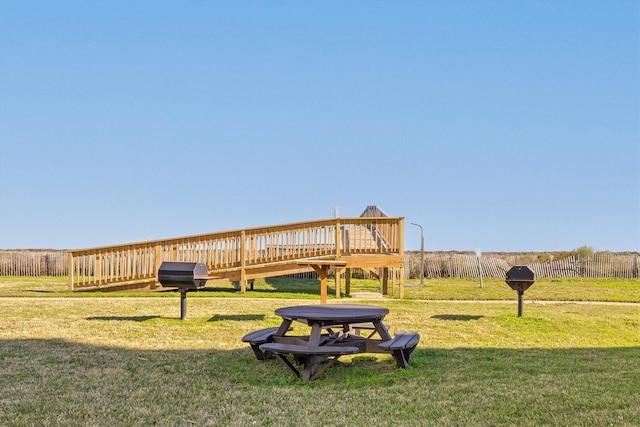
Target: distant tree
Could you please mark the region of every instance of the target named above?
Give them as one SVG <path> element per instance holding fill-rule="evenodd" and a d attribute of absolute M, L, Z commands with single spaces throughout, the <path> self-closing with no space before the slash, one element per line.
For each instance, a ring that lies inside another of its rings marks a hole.
<path fill-rule="evenodd" d="M 586 245 L 579 248 L 578 248 L 573 251 L 573 255 L 580 257 L 585 256 L 590 256 L 594 254 L 594 249 L 591 247 Z"/>

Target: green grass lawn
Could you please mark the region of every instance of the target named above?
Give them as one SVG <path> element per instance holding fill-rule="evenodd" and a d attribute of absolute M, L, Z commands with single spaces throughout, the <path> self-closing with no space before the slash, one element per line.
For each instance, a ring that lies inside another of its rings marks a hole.
<path fill-rule="evenodd" d="M 335 425 L 484 426 L 506 425 L 637 426 L 640 419 L 640 304 L 605 304 L 547 303 L 533 291 L 554 286 L 559 300 L 577 299 L 571 295 L 593 295 L 589 286 L 604 289 L 608 300 L 630 301 L 640 290 L 639 282 L 538 282 L 525 293 L 524 317 L 516 317 L 515 291 L 502 294 L 497 282 L 476 290 L 477 283 L 460 281 L 427 282 L 425 287 L 407 287 L 405 300 L 390 298 L 356 302 L 385 306 L 391 311 L 385 320 L 391 331 L 416 330 L 422 338 L 407 370 L 398 370 L 389 354 L 363 354 L 345 357 L 316 381 L 304 383 L 296 379 L 274 360 L 257 361 L 241 337 L 251 331 L 281 323 L 273 311 L 281 306 L 319 303 L 317 282 L 302 283 L 265 281 L 243 296 L 231 285 L 189 294 L 187 320 L 179 321 L 179 299 L 177 293 L 131 294 L 98 294 L 70 294 L 63 278 L 0 278 L 0 425 L 15 426 L 49 425 L 172 426 L 331 426 Z M 373 281 L 353 284 L 354 290 L 373 289 L 380 285 Z M 355 302 L 345 297 L 341 302 Z"/>
<path fill-rule="evenodd" d="M 640 279 L 619 279 L 561 278 L 559 279 L 538 279 L 524 294 L 526 301 L 579 301 L 640 302 Z M 405 299 L 416 300 L 517 300 L 517 293 L 508 287 L 504 279 L 484 278 L 482 289 L 477 279 L 446 278 L 442 279 L 426 279 L 424 286 L 420 287 L 417 280 L 413 279 L 406 282 Z M 208 297 L 285 298 L 293 299 L 302 298 L 319 299 L 319 281 L 315 279 L 298 279 L 286 277 L 276 277 L 256 280 L 254 290 L 242 296 L 238 283 L 207 285 L 204 290 L 189 293 L 189 298 Z M 153 297 L 176 297 L 176 292 L 153 292 L 149 293 L 121 292 L 73 292 L 69 291 L 66 277 L 0 277 L 0 297 L 132 297 L 136 296 Z M 362 291 L 381 292 L 381 282 L 377 280 L 352 279 L 352 292 Z M 333 280 L 329 279 L 329 299 L 335 299 L 335 289 Z M 397 299 L 399 293 L 397 289 L 392 293 L 390 280 L 389 293 L 386 298 Z M 344 280 L 341 287 L 344 293 Z"/>
<path fill-rule="evenodd" d="M 559 278 L 555 279 L 538 279 L 524 294 L 525 300 L 538 301 L 591 301 L 640 302 L 640 279 L 626 279 L 604 278 L 600 279 L 580 278 Z M 432 300 L 436 299 L 455 300 L 502 300 L 517 299 L 517 293 L 506 284 L 504 279 L 485 278 L 481 289 L 478 279 L 457 279 L 448 278 L 426 280 L 424 287 L 407 287 L 404 298 L 411 299 L 421 299 Z"/>

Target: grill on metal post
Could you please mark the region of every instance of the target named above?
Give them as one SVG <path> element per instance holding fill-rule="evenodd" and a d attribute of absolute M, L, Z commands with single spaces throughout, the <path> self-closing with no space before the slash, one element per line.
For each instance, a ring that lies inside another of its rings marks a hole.
<path fill-rule="evenodd" d="M 163 287 L 170 287 L 177 288 L 181 295 L 181 320 L 186 319 L 186 295 L 188 291 L 202 289 L 205 285 L 208 279 L 207 275 L 208 271 L 205 263 L 187 262 L 163 262 L 158 271 L 158 279 Z"/>
<path fill-rule="evenodd" d="M 518 317 L 522 317 L 523 307 L 523 297 L 524 291 L 528 289 L 535 281 L 535 273 L 527 266 L 523 266 L 515 265 L 506 274 L 506 283 L 514 290 L 518 291 Z"/>

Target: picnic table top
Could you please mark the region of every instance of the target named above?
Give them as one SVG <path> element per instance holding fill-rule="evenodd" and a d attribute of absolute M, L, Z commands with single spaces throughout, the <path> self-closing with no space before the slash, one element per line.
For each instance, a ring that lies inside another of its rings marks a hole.
<path fill-rule="evenodd" d="M 323 304 L 319 305 L 305 305 L 285 307 L 276 309 L 274 313 L 286 319 L 297 320 L 317 321 L 341 323 L 347 323 L 370 322 L 383 319 L 389 312 L 387 308 L 376 306 L 360 304 Z"/>

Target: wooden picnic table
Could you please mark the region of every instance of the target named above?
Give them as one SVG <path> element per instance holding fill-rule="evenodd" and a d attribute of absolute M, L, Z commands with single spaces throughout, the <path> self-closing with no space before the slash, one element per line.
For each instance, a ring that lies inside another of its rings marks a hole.
<path fill-rule="evenodd" d="M 394 342 L 400 335 L 395 338 L 391 336 L 383 321 L 389 310 L 383 307 L 355 304 L 322 304 L 320 305 L 306 305 L 278 308 L 275 313 L 284 319 L 278 328 L 271 328 L 253 332 L 244 337 L 243 341 L 250 343 L 258 359 L 266 359 L 273 354 L 289 370 L 304 381 L 315 379 L 338 359 L 341 355 L 361 353 L 389 353 L 394 355 L 399 367 L 408 367 L 408 357 L 418 343 L 419 334 L 405 335 L 400 350 L 394 347 Z M 290 335 L 293 321 L 304 323 L 311 328 L 310 335 Z M 369 331 L 367 336 L 360 335 L 363 330 Z M 293 363 L 303 367 L 301 372 Z M 400 351 L 400 360 L 395 356 Z"/>
<path fill-rule="evenodd" d="M 305 305 L 280 308 L 275 310 L 275 314 L 283 318 L 283 322 L 275 336 L 284 336 L 293 320 L 308 324 L 311 328 L 308 345 L 319 345 L 322 329 L 342 329 L 342 334 L 350 334 L 355 323 L 364 328 L 368 322 L 380 336 L 382 340 L 390 340 L 391 336 L 382 321 L 389 311 L 385 307 L 357 304 L 324 304 L 322 305 Z"/>

